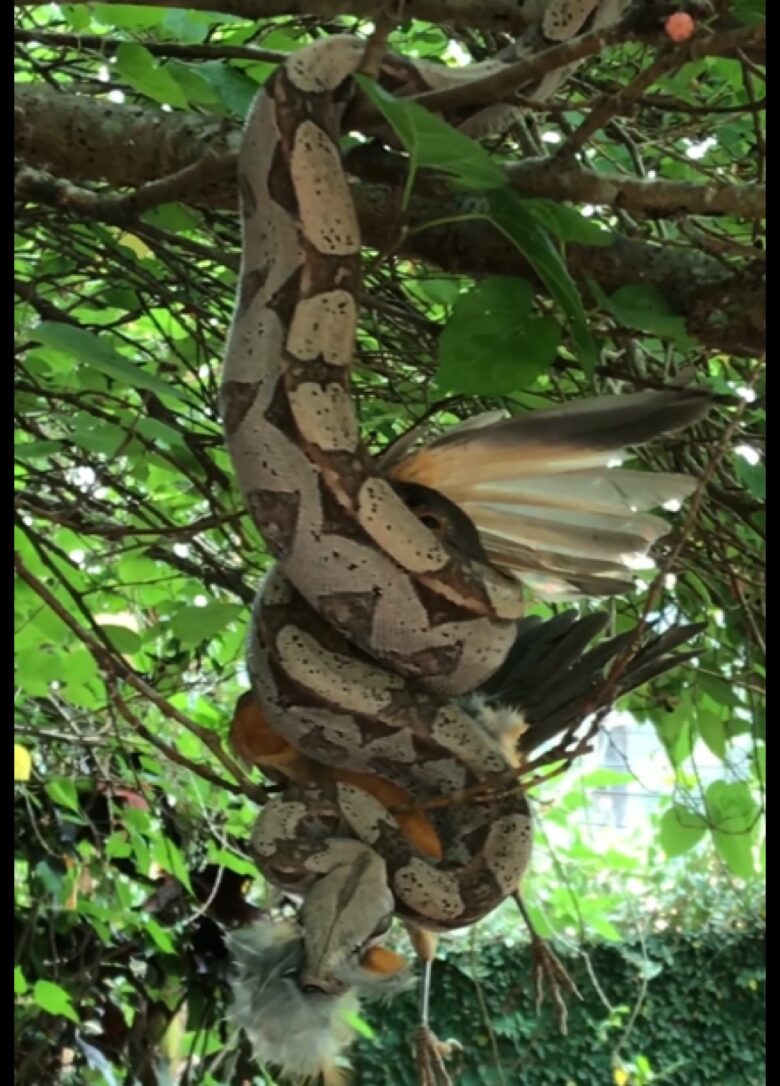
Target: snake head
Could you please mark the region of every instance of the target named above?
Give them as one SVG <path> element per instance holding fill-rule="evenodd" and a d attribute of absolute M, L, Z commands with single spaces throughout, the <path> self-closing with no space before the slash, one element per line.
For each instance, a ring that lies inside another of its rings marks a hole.
<path fill-rule="evenodd" d="M 352 985 L 364 989 L 387 984 L 393 975 L 401 970 L 402 960 L 398 960 L 394 970 L 389 959 L 380 960 L 372 950 L 391 925 L 395 902 L 388 887 L 385 864 L 373 850 L 362 847 L 348 862 L 336 864 L 310 888 L 300 909 L 305 946 L 305 964 L 300 978 L 303 989 L 337 996 Z"/>

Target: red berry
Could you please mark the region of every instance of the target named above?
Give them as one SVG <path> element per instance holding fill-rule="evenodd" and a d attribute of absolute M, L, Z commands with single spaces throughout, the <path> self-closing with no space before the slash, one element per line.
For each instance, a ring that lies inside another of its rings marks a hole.
<path fill-rule="evenodd" d="M 678 12 L 669 16 L 665 23 L 665 31 L 667 35 L 673 42 L 680 43 L 688 40 L 693 36 L 695 29 L 695 23 L 692 17 L 688 14 L 684 12 Z"/>

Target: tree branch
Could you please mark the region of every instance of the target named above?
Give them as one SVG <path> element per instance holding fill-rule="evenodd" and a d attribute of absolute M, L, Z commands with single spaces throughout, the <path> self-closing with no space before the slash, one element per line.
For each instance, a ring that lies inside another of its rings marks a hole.
<path fill-rule="evenodd" d="M 331 0 L 151 0 L 151 6 L 224 13 L 249 20 L 261 20 L 283 15 L 296 15 L 331 19 L 340 14 L 351 15 L 359 19 L 374 21 L 387 11 L 387 0 L 347 0 L 338 6 Z M 414 18 L 430 22 L 467 26 L 511 33 L 519 33 L 527 27 L 527 21 L 517 0 L 415 0 Z M 39 5 L 40 0 L 15 0 L 16 7 L 33 7 Z M 109 4 L 121 3 L 125 0 L 107 0 Z M 138 5 L 148 0 L 130 0 Z"/>
<path fill-rule="evenodd" d="M 18 174 L 19 195 L 86 217 L 125 225 L 159 198 L 233 209 L 237 204 L 234 175 L 239 130 L 193 114 L 159 112 L 84 96 L 67 95 L 37 84 L 23 84 L 16 88 L 16 152 L 31 168 Z M 729 268 L 722 260 L 690 249 L 658 245 L 615 235 L 611 245 L 599 248 L 570 245 L 566 255 L 572 275 L 584 283 L 590 277 L 608 292 L 630 283 L 652 284 L 685 320 L 688 330 L 707 347 L 750 356 L 763 352 L 765 331 L 764 272 L 761 261 Z M 444 269 L 470 275 L 510 274 L 536 278 L 516 248 L 478 224 L 467 222 L 470 206 L 463 198 L 419 185 L 403 223 L 394 213 L 406 165 L 402 158 L 367 147 L 350 156 L 347 167 L 362 180 L 353 188 L 366 244 L 381 250 L 395 249 Z M 530 159 L 509 167 L 509 180 L 526 196 L 610 206 L 657 217 L 727 214 L 753 219 L 765 214 L 764 186 L 647 180 L 596 173 L 570 160 L 562 162 L 554 159 Z M 141 186 L 131 195 L 104 194 L 77 187 L 64 178 Z M 426 230 L 427 223 L 451 219 L 449 225 Z"/>

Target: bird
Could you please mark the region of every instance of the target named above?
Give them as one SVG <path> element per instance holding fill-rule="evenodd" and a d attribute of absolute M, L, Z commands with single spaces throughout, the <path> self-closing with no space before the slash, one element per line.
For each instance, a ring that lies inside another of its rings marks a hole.
<path fill-rule="evenodd" d="M 248 1035 L 258 1064 L 279 1068 L 286 1080 L 296 1082 L 320 1081 L 323 1086 L 339 1086 L 347 1080 L 343 1057 L 356 1036 L 355 1019 L 362 1002 L 391 998 L 413 984 L 412 969 L 404 956 L 382 944 L 384 932 L 368 945 L 346 947 L 343 962 L 329 992 L 306 985 L 306 947 L 301 914 L 297 919 L 277 922 L 264 917 L 228 935 L 228 947 L 235 964 L 230 1021 Z M 655 677 L 696 657 L 696 650 L 682 647 L 703 630 L 703 624 L 683 625 L 658 633 L 633 629 L 590 646 L 611 620 L 606 612 L 581 616 L 569 609 L 548 620 L 532 615 L 519 620 L 514 646 L 504 665 L 483 686 L 458 700 L 504 743 L 510 761 L 520 768 L 532 753 L 583 723 L 610 667 L 635 640 L 639 649 L 616 678 L 608 704 Z M 273 781 L 303 784 L 326 777 L 360 786 L 391 810 L 405 836 L 424 856 L 435 861 L 442 855 L 435 827 L 424 810 L 396 810 L 409 799 L 389 781 L 318 764 L 274 732 L 250 690 L 240 697 L 230 730 L 230 743 L 237 757 L 262 769 Z M 405 925 L 421 967 L 419 987 L 419 1018 L 424 1060 L 440 1065 L 442 1047 L 428 1028 L 431 973 L 438 937 L 416 925 Z"/>

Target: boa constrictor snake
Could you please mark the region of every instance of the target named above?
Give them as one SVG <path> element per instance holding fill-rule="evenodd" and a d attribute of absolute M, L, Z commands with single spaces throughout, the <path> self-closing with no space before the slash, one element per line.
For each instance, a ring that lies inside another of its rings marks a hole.
<path fill-rule="evenodd" d="M 459 427 L 432 446 L 380 468 L 362 445 L 348 384 L 358 316 L 361 237 L 338 146 L 339 119 L 355 90 L 351 77 L 362 63 L 364 44 L 351 37 L 332 37 L 300 50 L 271 76 L 248 118 L 238 167 L 244 237 L 240 289 L 226 354 L 222 402 L 229 450 L 249 511 L 278 564 L 263 586 L 253 616 L 248 663 L 256 696 L 274 731 L 320 764 L 381 777 L 420 802 L 503 781 L 516 760 L 517 724 L 476 712 L 456 699 L 491 680 L 512 651 L 523 606 L 522 582 L 547 581 L 580 592 L 609 594 L 627 585 L 619 557 L 646 549 L 667 528 L 663 520 L 636 512 L 688 494 L 692 483 L 680 477 L 604 471 L 615 452 L 693 422 L 708 409 L 707 397 L 696 393 L 665 393 L 609 398 L 491 424 Z M 482 917 L 516 888 L 529 859 L 531 827 L 527 801 L 520 790 L 501 788 L 489 802 L 451 808 L 436 822 L 442 856 L 419 855 L 387 810 L 364 790 L 344 782 L 295 790 L 265 806 L 253 836 L 254 851 L 271 881 L 305 895 L 302 913 L 306 953 L 298 974 L 320 993 L 340 992 L 396 912 L 432 931 L 464 926 Z M 518 492 L 507 492 L 518 475 L 525 479 Z"/>

